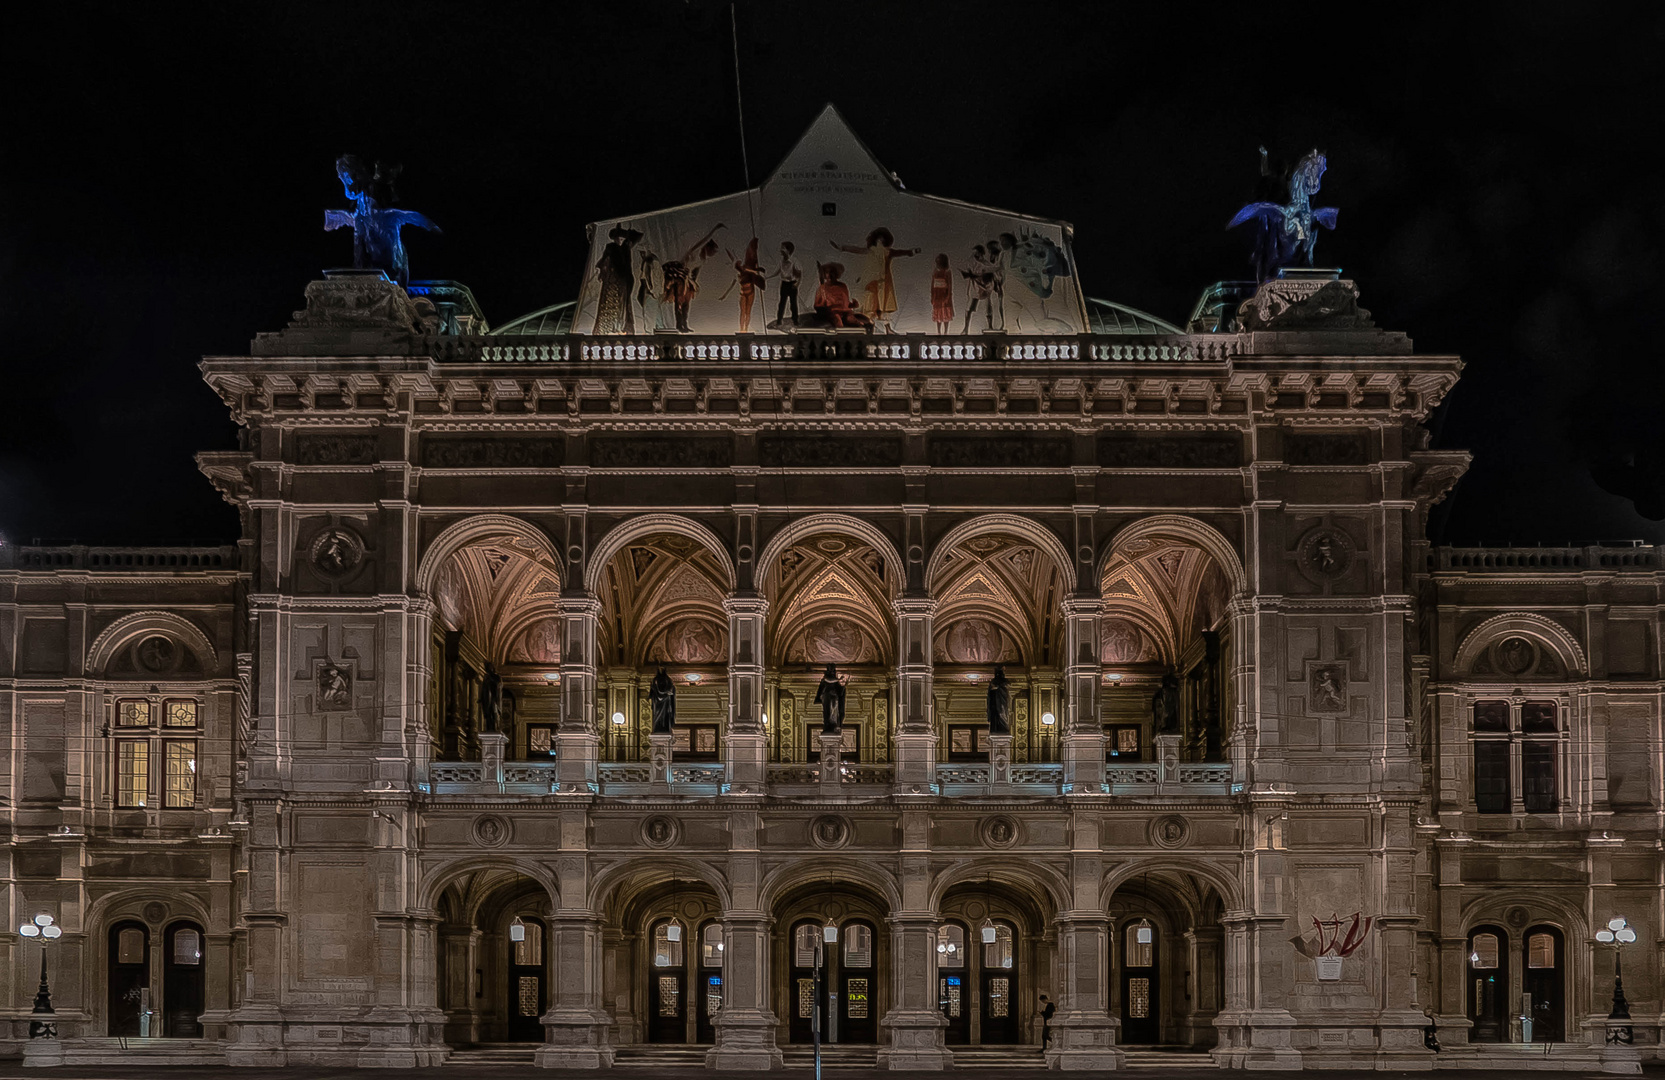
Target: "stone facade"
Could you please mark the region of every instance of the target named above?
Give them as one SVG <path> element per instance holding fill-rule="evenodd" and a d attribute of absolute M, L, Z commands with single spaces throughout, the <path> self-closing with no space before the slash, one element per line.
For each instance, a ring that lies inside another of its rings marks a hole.
<path fill-rule="evenodd" d="M 39 951 L 13 928 L 43 910 L 66 929 L 46 953 L 64 1056 L 90 1064 L 145 1022 L 160 1056 L 241 1064 L 436 1065 L 479 1043 L 526 1043 L 540 1066 L 603 1067 L 647 1044 L 696 1044 L 717 1070 L 769 1069 L 806 1040 L 818 956 L 828 979 L 831 1041 L 866 1047 L 884 1068 L 946 1068 L 970 1047 L 1026 1047 L 1063 1071 L 1118 1068 L 1128 1046 L 1187 1045 L 1226 1067 L 1500 1065 L 1523 1061 L 1522 994 L 1558 1065 L 1631 1069 L 1660 1042 L 1660 563 L 1653 548 L 1431 550 L 1425 518 L 1467 467 L 1467 454 L 1430 450 L 1422 422 L 1459 376 L 1456 357 L 1419 355 L 1352 304 L 1317 311 L 1298 288 L 1256 301 L 1255 329 L 1229 333 L 936 337 L 827 332 L 708 338 L 440 335 L 396 286 L 354 275 L 314 282 L 293 325 L 201 368 L 244 431 L 242 450 L 199 455 L 200 468 L 242 515 L 243 539 L 229 549 L 0 548 L 0 893 L 5 911 L 0 1053 L 46 1053 L 26 1037 Z M 1624 957 L 1636 1046 L 1606 1046 L 1611 959 L 1591 934 L 1619 914 L 1641 933 Z M 814 690 L 828 662 L 850 675 L 844 733 L 824 736 Z M 661 667 L 677 684 L 676 732 L 652 735 L 646 685 Z M 1011 734 L 987 731 L 985 684 L 1000 663 L 1015 689 Z M 485 724 L 479 688 L 489 662 L 504 680 L 502 722 Z"/>

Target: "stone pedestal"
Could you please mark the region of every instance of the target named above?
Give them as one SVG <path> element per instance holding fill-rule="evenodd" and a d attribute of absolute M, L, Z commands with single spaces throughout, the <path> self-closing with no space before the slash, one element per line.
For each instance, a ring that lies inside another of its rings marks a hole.
<path fill-rule="evenodd" d="M 654 733 L 649 736 L 650 783 L 668 790 L 671 778 L 670 771 L 672 759 L 672 748 L 674 737 L 671 733 Z"/>
<path fill-rule="evenodd" d="M 937 737 L 929 731 L 905 731 L 895 735 L 895 793 L 901 795 L 931 795 L 937 792 L 935 749 Z"/>
<path fill-rule="evenodd" d="M 1182 736 L 1175 734 L 1159 734 L 1154 737 L 1156 760 L 1160 769 L 1160 783 L 1171 784 L 1178 782 L 1178 766 L 1180 762 L 1180 751 Z"/>
<path fill-rule="evenodd" d="M 819 737 L 820 750 L 819 773 L 819 782 L 825 788 L 829 787 L 835 790 L 842 782 L 841 762 L 842 738 L 840 734 L 823 732 Z"/>
<path fill-rule="evenodd" d="M 1005 792 L 1010 790 L 1011 783 L 1010 774 L 1013 736 L 1009 735 L 990 734 L 989 738 L 990 746 L 990 771 L 989 775 L 991 789 L 996 792 Z"/>
<path fill-rule="evenodd" d="M 24 1042 L 22 1064 L 27 1068 L 61 1066 L 64 1062 L 64 1052 L 62 1039 L 55 1037 L 49 1038 L 31 1038 Z"/>
<path fill-rule="evenodd" d="M 597 772 L 599 736 L 589 732 L 562 732 L 556 735 L 557 753 L 557 791 L 562 794 L 595 794 L 599 789 Z"/>
<path fill-rule="evenodd" d="M 726 769 L 722 794 L 737 796 L 760 796 L 764 794 L 765 784 L 766 737 L 760 733 L 737 734 L 731 732 L 727 737 L 725 749 Z"/>
<path fill-rule="evenodd" d="M 1104 739 L 1101 734 L 1066 734 L 1061 740 L 1060 754 L 1062 762 L 1064 794 L 1101 794 L 1106 792 Z"/>
<path fill-rule="evenodd" d="M 504 780 L 504 762 L 507 750 L 508 736 L 499 732 L 486 732 L 478 736 L 481 750 L 482 780 L 486 785 L 495 785 L 500 791 Z"/>

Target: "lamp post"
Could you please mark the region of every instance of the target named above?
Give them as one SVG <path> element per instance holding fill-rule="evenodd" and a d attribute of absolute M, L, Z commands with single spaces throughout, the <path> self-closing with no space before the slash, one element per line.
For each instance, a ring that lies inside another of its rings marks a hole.
<path fill-rule="evenodd" d="M 814 1070 L 815 1080 L 821 1080 L 822 1063 L 821 1058 L 821 1039 L 822 1031 L 821 1014 L 823 994 L 822 990 L 825 980 L 823 966 L 825 946 L 836 943 L 838 939 L 838 926 L 830 920 L 822 929 L 821 939 L 817 944 L 815 955 L 814 986 L 813 984 L 814 1002 L 812 1010 L 812 1032 L 814 1047 Z"/>
<path fill-rule="evenodd" d="M 1612 946 L 1614 951 L 1614 989 L 1606 1039 L 1607 1043 L 1631 1044 L 1633 1040 L 1633 1029 L 1629 1023 L 1617 1024 L 1612 1022 L 1620 1020 L 1627 1021 L 1631 1020 L 1628 1003 L 1623 992 L 1620 963 L 1620 951 L 1622 946 L 1636 941 L 1637 936 L 1635 930 L 1629 927 L 1626 919 L 1621 916 L 1610 920 L 1606 928 L 1596 933 L 1597 941 Z"/>
<path fill-rule="evenodd" d="M 52 1006 L 47 974 L 46 953 L 46 944 L 61 937 L 63 931 L 49 914 L 41 913 L 19 927 L 19 934 L 25 938 L 41 938 L 41 964 L 40 985 L 34 1001 L 29 1035 L 31 1039 L 57 1039 L 57 1034 L 55 1019 L 44 1019 L 56 1015 Z"/>

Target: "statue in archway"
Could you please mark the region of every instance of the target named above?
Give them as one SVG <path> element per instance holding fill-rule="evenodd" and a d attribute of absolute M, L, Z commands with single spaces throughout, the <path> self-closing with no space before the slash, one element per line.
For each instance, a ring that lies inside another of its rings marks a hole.
<path fill-rule="evenodd" d="M 1160 686 L 1152 698 L 1153 728 L 1158 735 L 1179 734 L 1179 683 L 1175 672 L 1171 667 L 1164 675 Z"/>
<path fill-rule="evenodd" d="M 814 701 L 823 707 L 823 734 L 841 734 L 844 721 L 846 688 L 850 676 L 837 674 L 835 664 L 828 663 L 818 687 Z"/>
<path fill-rule="evenodd" d="M 1010 686 L 1005 675 L 1003 665 L 997 665 L 987 692 L 987 718 L 990 735 L 1007 735 L 1011 734 L 1012 698 Z"/>
<path fill-rule="evenodd" d="M 676 693 L 674 684 L 667 673 L 665 667 L 660 665 L 654 678 L 650 683 L 648 696 L 652 714 L 652 734 L 670 734 L 675 725 Z"/>
<path fill-rule="evenodd" d="M 478 696 L 482 728 L 483 732 L 498 732 L 503 710 L 503 693 L 502 680 L 494 665 L 488 661 L 485 665 L 485 673 L 481 680 Z"/>

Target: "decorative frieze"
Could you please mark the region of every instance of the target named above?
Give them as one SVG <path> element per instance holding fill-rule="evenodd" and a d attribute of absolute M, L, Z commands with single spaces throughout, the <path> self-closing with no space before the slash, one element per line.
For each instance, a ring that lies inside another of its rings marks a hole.
<path fill-rule="evenodd" d="M 560 468 L 564 463 L 565 446 L 563 437 L 491 438 L 443 435 L 428 435 L 423 438 L 421 446 L 421 464 L 427 468 Z"/>

